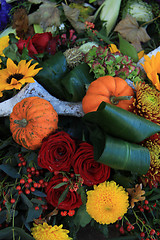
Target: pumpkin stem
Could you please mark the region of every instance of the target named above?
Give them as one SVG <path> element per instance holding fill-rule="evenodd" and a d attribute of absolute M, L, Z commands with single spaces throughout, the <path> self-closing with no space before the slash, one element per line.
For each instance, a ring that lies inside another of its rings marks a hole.
<path fill-rule="evenodd" d="M 26 127 L 28 123 L 26 119 L 21 119 L 23 120 L 14 120 L 14 124 L 15 123 L 20 125 L 20 127 Z"/>
<path fill-rule="evenodd" d="M 118 97 L 114 96 L 110 96 L 110 102 L 115 105 L 116 105 L 120 102 L 118 101 L 125 100 L 129 100 L 134 96 L 120 96 Z"/>

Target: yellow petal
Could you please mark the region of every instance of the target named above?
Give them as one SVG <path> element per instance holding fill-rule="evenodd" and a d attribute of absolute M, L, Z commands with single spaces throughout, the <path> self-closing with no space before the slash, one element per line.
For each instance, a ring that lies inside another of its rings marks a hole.
<path fill-rule="evenodd" d="M 9 73 L 10 74 L 12 74 L 10 75 L 17 73 L 18 68 L 16 64 L 9 58 L 8 57 L 7 64 L 7 69 Z"/>
<path fill-rule="evenodd" d="M 33 77 L 26 77 L 22 79 L 18 82 L 21 82 L 22 84 L 27 83 L 34 83 L 35 81 Z"/>

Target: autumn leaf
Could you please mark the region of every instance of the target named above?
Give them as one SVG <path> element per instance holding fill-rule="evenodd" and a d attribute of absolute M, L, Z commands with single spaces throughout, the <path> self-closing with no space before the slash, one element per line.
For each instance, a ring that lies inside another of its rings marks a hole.
<path fill-rule="evenodd" d="M 67 5 L 63 3 L 62 4 L 62 8 L 63 6 L 64 13 L 66 17 L 71 24 L 74 29 L 79 33 L 84 31 L 85 29 L 85 24 L 79 21 L 78 20 L 80 12 L 77 8 L 72 8 Z"/>
<path fill-rule="evenodd" d="M 57 215 L 58 213 L 58 211 L 56 207 L 55 209 L 44 217 L 45 218 L 39 219 L 33 219 L 33 221 L 37 224 L 43 224 L 45 222 L 49 222 L 51 217 Z"/>
<path fill-rule="evenodd" d="M 127 16 L 119 22 L 116 26 L 114 30 L 115 31 L 119 32 L 123 38 L 124 38 L 128 41 L 136 48 L 137 52 L 141 51 L 142 49 L 141 42 L 146 42 L 150 40 L 150 36 L 147 33 L 145 28 L 139 26 L 138 22 L 137 22 L 136 18 L 132 17 L 131 15 L 127 14 Z"/>
<path fill-rule="evenodd" d="M 29 20 L 29 24 L 38 24 L 42 27 L 44 31 L 48 28 L 46 27 L 52 27 L 54 25 L 55 27 L 59 27 L 61 23 L 60 22 L 60 15 L 58 7 L 57 9 L 57 4 L 53 2 L 47 1 L 42 2 L 42 3 L 37 11 L 32 13 L 28 16 Z"/>
<path fill-rule="evenodd" d="M 12 25 L 13 29 L 16 29 L 16 35 L 21 38 L 24 38 L 25 36 L 25 35 L 29 29 L 29 25 L 27 13 L 25 9 L 23 8 L 19 8 L 14 12 L 13 19 L 13 23 Z"/>
<path fill-rule="evenodd" d="M 135 206 L 134 203 L 137 202 L 145 200 L 145 196 L 141 196 L 145 194 L 145 192 L 146 191 L 142 190 L 142 184 L 137 184 L 136 183 L 135 188 L 128 188 L 126 189 L 128 192 L 131 198 L 130 203 L 132 208 Z"/>

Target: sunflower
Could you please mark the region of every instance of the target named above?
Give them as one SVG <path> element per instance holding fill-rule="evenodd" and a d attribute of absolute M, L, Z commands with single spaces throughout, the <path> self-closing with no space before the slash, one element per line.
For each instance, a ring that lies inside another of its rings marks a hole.
<path fill-rule="evenodd" d="M 63 225 L 58 226 L 56 225 L 53 226 L 49 225 L 45 222 L 42 224 L 33 224 L 34 226 L 35 227 L 31 228 L 31 233 L 35 239 L 36 240 L 69 240 L 73 239 L 68 236 L 69 231 L 65 229 L 62 229 Z"/>
<path fill-rule="evenodd" d="M 117 221 L 119 217 L 122 217 L 127 211 L 129 204 L 128 198 L 128 194 L 122 186 L 120 186 L 116 185 L 116 182 L 112 181 L 110 182 L 106 182 L 102 183 L 97 186 L 94 186 L 94 190 L 91 190 L 87 192 L 87 198 L 86 209 L 90 216 L 99 223 L 102 224 L 108 224 L 113 223 Z"/>
<path fill-rule="evenodd" d="M 7 35 L 8 36 L 1 37 L 0 40 L 0 56 L 4 56 L 3 51 L 7 46 L 8 48 L 9 42 L 9 36 Z M 0 60 L 0 64 L 2 62 L 1 58 Z"/>
<path fill-rule="evenodd" d="M 160 83 L 159 79 L 160 69 L 160 52 L 158 52 L 154 57 L 154 55 L 150 58 L 149 56 L 145 55 L 144 57 L 145 61 L 144 64 L 141 64 L 143 67 L 146 73 L 148 78 L 150 79 L 153 84 L 157 89 L 158 90 L 160 91 Z"/>
<path fill-rule="evenodd" d="M 31 66 L 30 65 L 32 60 L 31 60 L 26 63 L 26 60 L 21 60 L 17 65 L 9 58 L 8 57 L 7 64 L 7 68 L 0 70 L 0 96 L 1 98 L 3 94 L 2 91 L 7 90 L 16 89 L 20 90 L 22 86 L 26 83 L 32 83 L 34 82 L 34 78 L 33 77 L 43 68 L 40 68 L 34 69 L 38 63 L 36 63 Z"/>

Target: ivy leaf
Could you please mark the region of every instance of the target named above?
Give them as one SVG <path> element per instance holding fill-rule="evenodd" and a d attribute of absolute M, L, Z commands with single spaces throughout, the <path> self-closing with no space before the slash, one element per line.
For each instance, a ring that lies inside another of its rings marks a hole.
<path fill-rule="evenodd" d="M 67 186 L 59 198 L 58 202 L 58 206 L 61 202 L 63 202 L 67 195 L 69 190 L 69 186 Z"/>
<path fill-rule="evenodd" d="M 5 164 L 1 164 L 0 166 L 0 170 L 4 171 L 6 174 L 13 178 L 19 178 L 20 176 L 20 175 L 15 168 L 14 169 L 11 165 Z"/>

